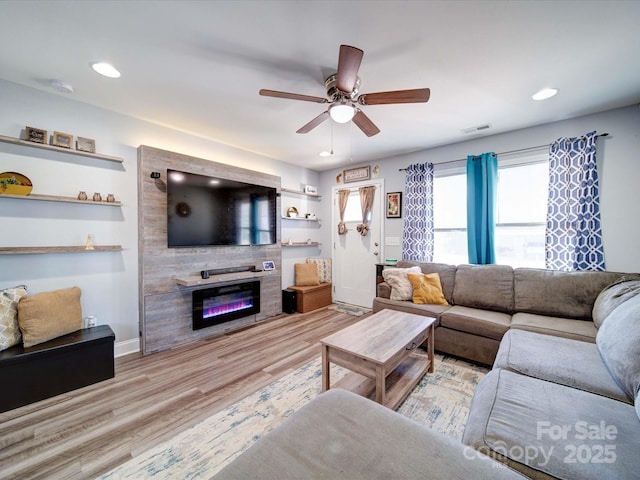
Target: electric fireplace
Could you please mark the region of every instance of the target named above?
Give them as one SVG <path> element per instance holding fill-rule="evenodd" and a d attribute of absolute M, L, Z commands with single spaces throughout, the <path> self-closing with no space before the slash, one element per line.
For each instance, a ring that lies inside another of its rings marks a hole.
<path fill-rule="evenodd" d="M 260 313 L 260 281 L 251 281 L 230 285 L 226 285 L 192 291 L 192 309 L 193 331 L 255 314 Z"/>

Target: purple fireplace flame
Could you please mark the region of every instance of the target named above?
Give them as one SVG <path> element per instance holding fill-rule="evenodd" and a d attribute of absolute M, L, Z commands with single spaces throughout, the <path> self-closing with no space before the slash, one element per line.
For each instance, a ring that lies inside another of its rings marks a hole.
<path fill-rule="evenodd" d="M 193 291 L 192 295 L 193 305 L 193 329 L 195 330 L 223 323 L 255 314 L 260 312 L 260 281 L 252 281 L 237 284 L 220 286 Z"/>

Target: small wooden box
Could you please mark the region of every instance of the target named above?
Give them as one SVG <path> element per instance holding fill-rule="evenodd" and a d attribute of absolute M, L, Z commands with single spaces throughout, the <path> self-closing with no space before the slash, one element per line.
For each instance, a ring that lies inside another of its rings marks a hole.
<path fill-rule="evenodd" d="M 287 288 L 296 291 L 297 305 L 297 313 L 306 313 L 331 304 L 332 302 L 332 283 L 323 283 L 319 285 L 307 286 L 291 286 Z"/>

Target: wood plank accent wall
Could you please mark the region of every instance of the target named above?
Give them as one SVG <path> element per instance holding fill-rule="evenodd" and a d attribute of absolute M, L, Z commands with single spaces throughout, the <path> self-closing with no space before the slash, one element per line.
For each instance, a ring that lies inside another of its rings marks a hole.
<path fill-rule="evenodd" d="M 171 169 L 273 187 L 280 193 L 281 181 L 280 177 L 240 168 L 208 160 L 167 151 L 144 145 L 138 148 L 139 312 L 141 348 L 143 354 L 155 352 L 224 332 L 237 329 L 282 313 L 281 288 L 281 253 L 280 196 L 277 197 L 276 217 L 277 225 L 277 244 L 262 246 L 231 246 L 180 248 L 167 248 L 167 205 L 166 182 L 167 169 Z M 204 270 L 253 265 L 262 269 L 262 261 L 273 260 L 277 269 L 270 274 L 257 277 L 261 283 L 261 310 L 258 314 L 196 331 L 192 331 L 192 291 L 203 286 L 188 287 L 179 285 L 175 279 L 197 275 Z M 152 179 L 151 172 L 159 172 L 162 178 Z"/>

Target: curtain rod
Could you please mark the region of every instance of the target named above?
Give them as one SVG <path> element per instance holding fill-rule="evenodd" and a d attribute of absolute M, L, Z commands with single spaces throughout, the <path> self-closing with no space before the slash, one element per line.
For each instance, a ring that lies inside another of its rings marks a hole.
<path fill-rule="evenodd" d="M 519 149 L 502 152 L 497 153 L 496 155 L 503 155 L 523 152 L 531 150 L 536 150 L 549 147 L 554 144 L 545 144 L 541 145 Z M 442 165 L 466 161 L 466 157 L 462 159 L 452 160 L 444 162 L 440 162 L 433 165 Z M 604 133 L 596 136 L 596 138 L 609 136 L 609 133 Z M 400 168 L 399 171 L 406 171 L 408 168 Z"/>

